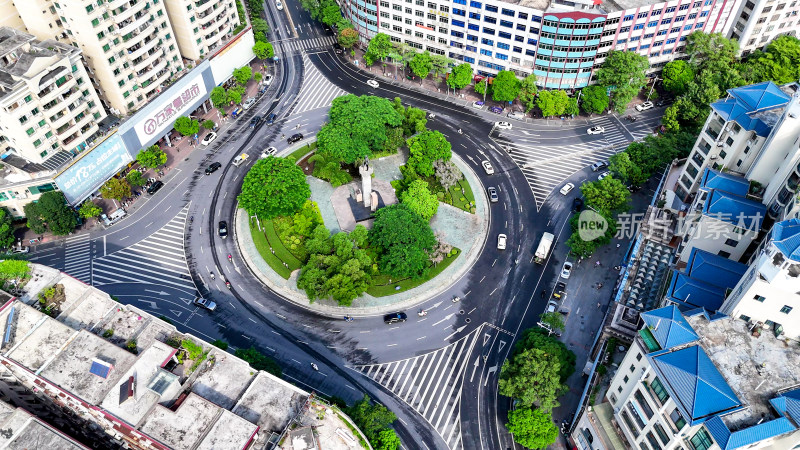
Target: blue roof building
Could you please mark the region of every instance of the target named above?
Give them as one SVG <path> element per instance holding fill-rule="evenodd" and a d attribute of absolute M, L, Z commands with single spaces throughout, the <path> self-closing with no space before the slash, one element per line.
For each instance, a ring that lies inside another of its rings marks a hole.
<path fill-rule="evenodd" d="M 740 176 L 728 174 L 708 168 L 706 168 L 703 173 L 700 182 L 700 189 L 711 190 L 719 190 L 743 197 L 747 195 L 749 191 L 749 182 Z"/>
<path fill-rule="evenodd" d="M 763 120 L 757 113 L 775 108 L 784 107 L 792 98 L 771 81 L 751 85 L 727 90 L 729 97 L 711 104 L 713 110 L 727 121 L 734 121 L 746 130 L 755 132 L 761 136 L 768 136 L 773 125 Z"/>
<path fill-rule="evenodd" d="M 677 305 L 684 312 L 698 308 L 702 308 L 711 313 L 715 312 L 720 309 L 727 295 L 737 284 L 748 269 L 747 265 L 719 256 L 697 248 L 692 248 L 686 268 L 682 272 L 672 269 L 672 278 L 668 287 L 666 298 Z"/>
<path fill-rule="evenodd" d="M 772 227 L 772 239 L 774 244 L 786 258 L 800 262 L 800 219 L 795 218 L 777 223 Z"/>
<path fill-rule="evenodd" d="M 758 231 L 766 214 L 766 206 L 759 202 L 737 195 L 720 190 L 712 190 L 708 200 L 704 205 L 702 212 L 705 215 L 714 217 L 718 219 L 747 230 Z"/>

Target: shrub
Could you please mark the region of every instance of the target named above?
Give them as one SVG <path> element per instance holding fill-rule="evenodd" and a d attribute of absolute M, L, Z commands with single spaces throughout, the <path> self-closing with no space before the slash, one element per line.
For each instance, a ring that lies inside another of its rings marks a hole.
<path fill-rule="evenodd" d="M 112 329 L 107 329 L 102 333 L 103 338 L 109 338 L 113 336 L 114 332 L 114 330 Z"/>

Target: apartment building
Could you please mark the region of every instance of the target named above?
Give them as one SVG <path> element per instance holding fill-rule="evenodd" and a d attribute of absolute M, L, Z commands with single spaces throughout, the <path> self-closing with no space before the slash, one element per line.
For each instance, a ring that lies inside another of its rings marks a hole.
<path fill-rule="evenodd" d="M 777 223 L 772 227 L 770 235 L 765 239 L 747 271 L 722 305 L 721 312 L 744 321 L 763 330 L 789 339 L 800 340 L 800 296 L 798 292 L 800 271 L 800 219 L 795 218 Z"/>
<path fill-rule="evenodd" d="M 580 88 L 589 84 L 593 73 L 611 50 L 625 50 L 637 52 L 649 58 L 652 70 L 658 70 L 671 60 L 682 57 L 686 36 L 694 31 L 725 32 L 729 26 L 729 18 L 738 0 L 673 0 L 669 1 L 621 0 L 567 2 L 540 0 L 527 1 L 479 0 L 343 0 L 341 4 L 344 15 L 352 21 L 365 41 L 379 32 L 387 33 L 394 42 L 403 42 L 416 49 L 428 51 L 472 64 L 475 71 L 483 75 L 491 76 L 502 70 L 511 70 L 521 77 L 534 72 L 541 86 L 549 88 Z"/>
<path fill-rule="evenodd" d="M 19 15 L 15 10 L 14 4 L 14 0 L 0 0 L 0 17 L 0 27 L 9 27 L 24 30 L 24 24 L 21 17 Z"/>
<path fill-rule="evenodd" d="M 96 139 L 99 123 L 106 115 L 98 95 L 91 82 L 91 77 L 84 67 L 80 49 L 52 40 L 39 41 L 32 35 L 4 26 L 0 31 L 0 151 L 3 155 L 3 162 L 18 169 L 30 179 L 37 173 L 52 171 L 88 146 Z"/>
<path fill-rule="evenodd" d="M 738 4 L 738 9 L 734 15 L 735 19 L 729 33 L 730 38 L 738 40 L 740 53 L 746 55 L 757 49 L 764 49 L 774 38 L 785 34 L 797 37 L 797 31 L 800 27 L 800 1 L 794 0 L 747 0 Z"/>
<path fill-rule="evenodd" d="M 87 448 L 22 408 L 15 407 L 5 402 L 0 401 L 0 431 L 0 449 L 46 449 L 69 450 L 83 450 Z"/>
<path fill-rule="evenodd" d="M 639 331 L 613 377 L 606 395 L 611 410 L 604 404 L 600 411 L 613 412 L 613 420 L 596 415 L 605 426 L 592 427 L 587 421 L 580 422 L 594 442 L 592 448 L 621 448 L 614 443 L 617 438 L 627 441 L 625 447 L 647 450 L 686 448 L 696 450 L 731 450 L 743 448 L 767 448 L 775 450 L 787 450 L 800 444 L 800 408 L 800 362 L 797 358 L 795 346 L 789 346 L 771 334 L 755 336 L 746 322 L 725 316 L 713 316 L 699 310 L 682 314 L 677 306 L 671 305 L 642 314 Z M 618 433 L 612 440 L 607 436 L 613 429 Z"/>
<path fill-rule="evenodd" d="M 268 373 L 253 369 L 248 363 L 194 336 L 180 332 L 172 325 L 132 306 L 120 304 L 104 293 L 52 268 L 32 264 L 32 272 L 23 297 L 14 299 L 2 292 L 4 303 L 0 308 L 3 341 L 0 347 L 0 397 L 5 401 L 21 406 L 83 443 L 98 448 L 169 449 L 268 449 L 280 442 L 292 442 L 295 448 L 351 449 L 360 437 L 343 420 L 341 412 L 333 414 L 325 403 L 308 393 Z M 38 294 L 49 289 L 46 306 L 40 305 Z M 312 433 L 324 446 L 308 442 L 305 436 Z M 35 445 L 28 448 L 55 448 Z"/>
<path fill-rule="evenodd" d="M 211 51 L 221 46 L 225 39 L 230 37 L 234 28 L 239 25 L 239 20 L 235 0 L 212 1 L 208 0 L 164 0 L 169 20 L 176 35 L 180 53 L 184 58 L 196 61 L 200 60 L 209 55 Z"/>

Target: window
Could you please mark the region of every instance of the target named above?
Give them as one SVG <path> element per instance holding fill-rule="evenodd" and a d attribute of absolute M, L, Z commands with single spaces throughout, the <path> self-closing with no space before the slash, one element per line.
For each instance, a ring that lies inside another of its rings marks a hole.
<path fill-rule="evenodd" d="M 670 7 L 668 7 L 665 9 L 665 13 L 671 13 L 675 11 L 676 9 L 675 5 Z"/>
<path fill-rule="evenodd" d="M 85 7 L 87 13 L 90 13 L 94 10 L 93 5 L 90 4 Z"/>
<path fill-rule="evenodd" d="M 734 247 L 736 247 L 737 246 L 739 242 L 733 239 L 728 238 L 728 240 L 727 238 L 724 244 L 727 246 Z"/>
<path fill-rule="evenodd" d="M 696 434 L 690 439 L 691 444 L 694 446 L 695 450 L 706 450 L 710 448 L 713 444 L 710 436 L 705 430 L 705 428 L 700 428 Z"/>
<path fill-rule="evenodd" d="M 666 40 L 666 44 L 673 44 L 677 41 L 676 40 L 675 38 L 671 38 Z"/>
<path fill-rule="evenodd" d="M 637 18 L 641 19 L 642 18 L 646 18 L 648 16 L 648 12 L 642 12 L 637 15 Z"/>
<path fill-rule="evenodd" d="M 644 28 L 644 24 L 636 24 L 633 29 L 636 30 L 640 30 Z"/>
<path fill-rule="evenodd" d="M 619 393 L 622 393 L 623 389 L 623 387 L 622 386 L 618 386 L 617 390 L 618 390 Z"/>
<path fill-rule="evenodd" d="M 508 60 L 508 56 L 504 54 L 496 53 L 495 56 L 497 59 L 504 60 Z"/>
<path fill-rule="evenodd" d="M 468 34 L 467 36 L 467 40 L 474 41 L 472 42 L 476 42 L 478 41 L 478 37 L 473 35 Z"/>
<path fill-rule="evenodd" d="M 709 11 L 702 11 L 700 14 L 701 19 L 703 17 L 707 17 L 709 13 Z"/>
<path fill-rule="evenodd" d="M 482 8 L 482 3 L 475 1 L 470 1 L 470 6 L 476 8 Z"/>
<path fill-rule="evenodd" d="M 619 31 L 621 33 L 625 33 L 630 31 L 630 27 L 628 26 L 623 26 L 625 27 L 621 27 Z"/>
<path fill-rule="evenodd" d="M 26 132 L 28 136 L 29 134 L 29 136 L 33 134 L 34 134 L 35 131 L 34 128 L 30 127 L 32 128 L 27 129 Z"/>
<path fill-rule="evenodd" d="M 684 4 L 679 7 L 679 11 L 683 11 L 688 9 L 691 6 L 688 4 Z"/>
<path fill-rule="evenodd" d="M 466 50 L 472 52 L 477 52 L 477 47 L 469 45 L 466 45 Z"/>
<path fill-rule="evenodd" d="M 464 25 L 464 22 L 462 21 L 453 19 L 451 23 L 455 26 L 462 27 L 463 29 Z"/>
<path fill-rule="evenodd" d="M 498 12 L 498 8 L 495 6 L 486 4 L 488 5 L 485 6 L 485 10 L 490 12 L 494 12 L 494 13 Z"/>
<path fill-rule="evenodd" d="M 739 319 L 745 321 L 745 322 L 749 322 L 751 319 L 751 317 L 743 314 L 739 316 Z"/>
<path fill-rule="evenodd" d="M 789 314 L 793 308 L 789 306 L 785 305 L 781 308 L 780 312 L 785 314 Z"/>
<path fill-rule="evenodd" d="M 722 251 L 720 251 L 716 254 L 725 258 L 728 258 L 732 255 L 728 252 Z"/>
<path fill-rule="evenodd" d="M 514 46 L 513 48 L 513 52 L 520 53 L 522 53 L 522 48 L 517 46 Z"/>
<path fill-rule="evenodd" d="M 641 391 L 637 389 L 634 395 L 634 397 L 638 403 L 642 410 L 648 420 L 653 417 L 653 411 L 646 399 L 644 397 Z"/>
<path fill-rule="evenodd" d="M 509 21 L 505 20 L 501 20 L 499 24 L 503 27 L 509 28 L 513 28 L 513 23 Z"/>
<path fill-rule="evenodd" d="M 38 148 L 42 143 L 40 139 L 37 139 L 37 140 L 33 142 L 34 146 Z"/>
<path fill-rule="evenodd" d="M 481 14 L 479 13 L 471 12 L 470 11 L 469 16 L 471 19 L 480 20 L 481 18 Z"/>
<path fill-rule="evenodd" d="M 512 17 L 516 16 L 514 11 L 509 9 L 504 8 L 501 10 L 501 14 Z"/>
<path fill-rule="evenodd" d="M 489 16 L 484 16 L 484 21 L 488 23 L 495 24 L 497 23 L 496 18 Z"/>
<path fill-rule="evenodd" d="M 518 18 L 525 20 L 529 19 L 528 18 L 528 14 L 527 13 L 519 12 L 518 14 Z"/>
<path fill-rule="evenodd" d="M 633 20 L 634 16 L 635 15 L 626 15 L 625 17 L 624 15 L 623 21 L 629 21 Z"/>
<path fill-rule="evenodd" d="M 630 372 L 634 372 L 635 370 L 635 365 L 632 364 L 630 367 Z"/>
<path fill-rule="evenodd" d="M 464 34 L 464 33 L 455 30 L 451 30 L 451 35 L 459 38 L 463 38 Z"/>
<path fill-rule="evenodd" d="M 658 25 L 658 21 L 652 21 L 647 24 L 648 27 L 656 27 Z"/>
<path fill-rule="evenodd" d="M 627 411 L 623 410 L 621 414 L 625 423 L 630 430 L 633 434 L 634 436 L 638 436 L 638 429 L 634 427 L 634 426 L 630 417 Z"/>
<path fill-rule="evenodd" d="M 475 24 L 468 24 L 468 29 L 475 31 L 479 31 L 480 29 L 479 25 Z"/>
<path fill-rule="evenodd" d="M 456 15 L 461 16 L 465 16 L 467 11 L 455 8 L 453 10 L 453 14 Z"/>
<path fill-rule="evenodd" d="M 482 38 L 481 41 L 482 44 L 490 46 L 493 46 L 494 44 L 493 40 L 492 40 L 486 38 Z"/>
<path fill-rule="evenodd" d="M 697 24 L 696 24 L 694 28 L 697 29 L 702 28 L 704 26 L 704 22 L 702 22 Z"/>
<path fill-rule="evenodd" d="M 650 386 L 659 401 L 662 405 L 669 399 L 669 395 L 660 380 L 656 376 L 650 384 Z"/>
<path fill-rule="evenodd" d="M 624 375 L 623 382 L 624 383 L 628 383 L 629 379 L 630 378 L 626 375 L 625 377 Z"/>
<path fill-rule="evenodd" d="M 753 298 L 755 301 L 763 303 L 765 301 L 765 297 L 759 295 L 755 295 Z"/>
<path fill-rule="evenodd" d="M 508 50 L 510 49 L 510 46 L 511 45 L 499 42 L 498 41 L 497 47 L 501 49 Z"/>
<path fill-rule="evenodd" d="M 480 52 L 481 55 L 490 56 L 492 56 L 492 51 L 484 49 L 481 49 Z"/>
<path fill-rule="evenodd" d="M 487 27 L 484 27 L 483 29 L 483 33 L 493 35 L 495 35 L 495 30 Z"/>

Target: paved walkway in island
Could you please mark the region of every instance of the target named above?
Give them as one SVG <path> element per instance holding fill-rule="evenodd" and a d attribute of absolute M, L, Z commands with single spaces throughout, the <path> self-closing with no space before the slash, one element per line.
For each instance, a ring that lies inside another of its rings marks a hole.
<path fill-rule="evenodd" d="M 270 268 L 258 252 L 250 237 L 249 220 L 245 210 L 239 210 L 235 217 L 235 231 L 236 241 L 243 259 L 252 273 L 271 289 L 286 299 L 319 314 L 337 317 L 347 314 L 355 317 L 377 315 L 400 309 L 407 309 L 444 291 L 466 273 L 472 266 L 480 254 L 488 232 L 488 205 L 479 180 L 466 163 L 453 154 L 453 161 L 463 173 L 476 195 L 476 214 L 469 214 L 460 209 L 441 203 L 437 213 L 431 222 L 432 228 L 450 244 L 463 250 L 458 258 L 436 277 L 420 286 L 390 296 L 374 297 L 366 294 L 354 300 L 352 307 L 341 307 L 331 300 L 320 300 L 310 303 L 305 293 L 296 287 L 296 280 L 300 270 L 295 271 L 287 281 Z M 335 214 L 329 200 L 332 189 L 328 183 L 313 180 L 312 185 L 312 199 L 317 202 L 327 227 L 337 231 Z M 391 180 L 400 176 L 397 168 L 399 155 L 371 161 L 375 166 L 376 177 Z"/>

